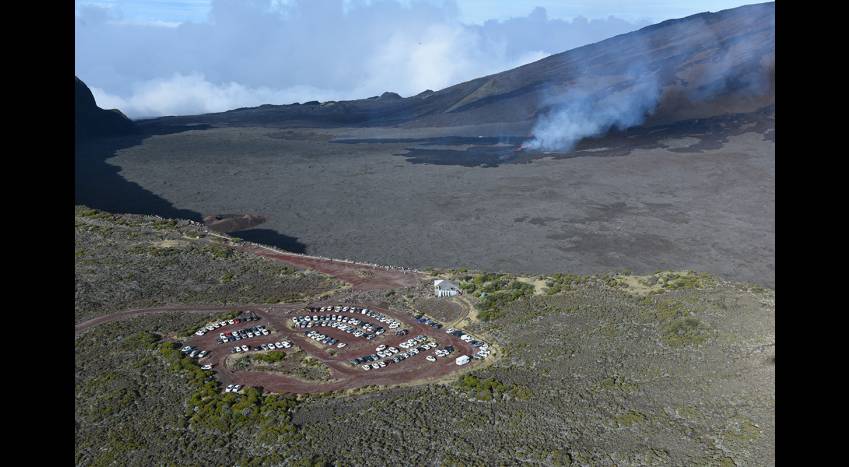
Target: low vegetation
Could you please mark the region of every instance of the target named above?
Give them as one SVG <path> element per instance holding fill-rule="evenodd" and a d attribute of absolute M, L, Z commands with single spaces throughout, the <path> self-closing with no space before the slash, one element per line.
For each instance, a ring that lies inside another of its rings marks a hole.
<path fill-rule="evenodd" d="M 134 215 L 115 215 L 80 206 L 76 208 L 75 238 L 75 313 L 77 322 L 103 314 L 130 308 L 177 303 L 271 303 L 300 300 L 333 290 L 337 284 L 327 276 L 312 272 L 298 272 L 280 263 L 236 250 L 232 246 L 207 238 L 204 227 L 186 221 Z"/>
<path fill-rule="evenodd" d="M 505 384 L 493 378 L 480 379 L 472 374 L 461 377 L 458 383 L 460 388 L 465 391 L 471 396 L 482 401 L 499 400 L 507 396 L 522 400 L 528 400 L 532 395 L 532 391 L 527 387 L 519 385 Z"/>
<path fill-rule="evenodd" d="M 517 300 L 534 295 L 534 285 L 518 281 L 515 277 L 505 274 L 483 273 L 472 276 L 466 276 L 460 284 L 462 290 L 478 299 L 477 307 L 479 311 L 478 316 L 482 321 L 491 321 L 503 316 L 503 307 Z"/>
<path fill-rule="evenodd" d="M 708 286 L 677 278 L 659 293 L 639 295 L 617 283 L 616 275 L 581 276 L 551 275 L 542 295 L 508 275 L 460 273 L 461 285 L 484 317 L 466 329 L 504 350 L 500 358 L 448 383 L 389 388 L 368 387 L 355 391 L 295 397 L 265 394 L 262 388 L 245 388 L 241 394 L 224 393 L 212 374 L 181 354 L 171 338 L 236 310 L 202 315 L 177 312 L 143 316 L 93 327 L 75 339 L 75 399 L 76 465 L 511 465 L 516 463 L 539 465 L 759 465 L 774 459 L 774 345 L 774 302 L 752 294 L 750 288 L 718 283 Z M 289 271 L 259 269 L 257 289 L 242 289 L 245 264 L 237 250 L 226 260 L 202 249 L 191 252 L 191 261 L 175 263 L 194 243 L 177 227 L 149 218 L 128 218 L 78 210 L 76 257 L 106 267 L 105 272 L 78 270 L 77 309 L 91 315 L 138 303 L 155 283 L 145 265 L 161 264 L 168 279 L 178 274 L 166 268 L 199 265 L 198 271 L 183 271 L 198 282 L 199 295 L 218 290 L 235 300 L 272 290 L 282 281 L 294 293 L 300 293 Z M 295 348 L 245 355 L 257 365 L 308 379 L 326 376 L 327 366 Z M 429 283 L 413 289 L 338 292 L 337 297 L 412 311 L 412 303 L 433 292 Z M 121 284 L 112 306 L 108 295 L 94 295 L 82 284 L 115 287 L 105 282 L 113 272 Z M 177 250 L 160 256 L 130 250 L 133 245 Z M 136 274 L 140 293 L 120 292 L 130 283 L 120 275 Z M 183 300 L 179 294 L 166 288 L 156 300 Z M 316 282 L 303 282 L 308 291 L 319 289 Z M 235 266 L 210 267 L 219 260 Z M 113 254 L 97 252 L 115 246 Z"/>
<path fill-rule="evenodd" d="M 256 359 L 262 362 L 269 363 L 275 363 L 283 360 L 286 356 L 285 352 L 281 351 L 272 351 L 256 355 Z"/>

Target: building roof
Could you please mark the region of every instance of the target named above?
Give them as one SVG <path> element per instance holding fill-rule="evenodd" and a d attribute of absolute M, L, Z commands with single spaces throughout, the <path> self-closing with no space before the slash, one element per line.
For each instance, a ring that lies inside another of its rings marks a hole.
<path fill-rule="evenodd" d="M 450 281 L 446 280 L 435 280 L 434 282 L 434 286 L 436 287 L 444 290 L 449 289 L 459 289 L 458 285 Z"/>

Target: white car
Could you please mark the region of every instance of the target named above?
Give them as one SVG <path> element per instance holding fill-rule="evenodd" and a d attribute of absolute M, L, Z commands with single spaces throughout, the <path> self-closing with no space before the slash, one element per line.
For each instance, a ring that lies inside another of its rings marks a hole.
<path fill-rule="evenodd" d="M 230 384 L 225 388 L 225 392 L 231 392 L 233 389 L 235 385 L 234 384 Z"/>
<path fill-rule="evenodd" d="M 289 348 L 293 345 L 285 340 L 284 342 L 282 342 L 284 348 Z"/>
<path fill-rule="evenodd" d="M 430 362 L 434 362 L 436 361 L 436 357 L 430 355 L 426 357 L 426 360 Z"/>
<path fill-rule="evenodd" d="M 199 359 L 205 357 L 208 353 L 208 351 L 204 350 L 205 351 L 201 351 L 197 356 Z"/>
<path fill-rule="evenodd" d="M 379 352 L 384 350 L 385 348 L 386 350 L 386 345 L 381 345 L 377 347 L 376 350 L 377 351 Z"/>
<path fill-rule="evenodd" d="M 347 344 L 343 342 L 339 342 L 337 345 L 338 348 L 344 348 Z"/>
<path fill-rule="evenodd" d="M 366 364 L 362 365 L 361 365 L 363 369 L 367 371 L 371 368 L 370 365 Z"/>
<path fill-rule="evenodd" d="M 282 342 L 276 342 L 274 345 L 275 347 L 279 349 L 283 348 L 283 346 Z"/>
<path fill-rule="evenodd" d="M 213 366 L 212 364 L 206 364 L 200 367 L 202 368 L 200 369 L 205 370 L 210 370 L 214 367 Z"/>
<path fill-rule="evenodd" d="M 242 387 L 242 385 L 234 385 L 234 386 L 231 391 L 232 392 L 239 392 Z"/>
<path fill-rule="evenodd" d="M 228 324 L 232 325 L 236 323 L 235 322 L 234 319 L 230 319 L 229 321 L 228 319 Z"/>
<path fill-rule="evenodd" d="M 247 352 L 249 349 L 250 348 L 246 345 L 242 345 L 241 347 L 242 351 Z"/>
<path fill-rule="evenodd" d="M 195 335 L 202 336 L 206 333 L 205 332 L 201 330 L 195 332 Z"/>

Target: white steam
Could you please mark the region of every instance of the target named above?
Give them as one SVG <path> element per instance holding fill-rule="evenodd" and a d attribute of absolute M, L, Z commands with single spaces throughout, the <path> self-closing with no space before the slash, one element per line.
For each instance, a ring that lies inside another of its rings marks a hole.
<path fill-rule="evenodd" d="M 638 73 L 632 72 L 634 84 L 626 90 L 609 92 L 589 82 L 583 83 L 571 88 L 563 94 L 549 100 L 548 104 L 552 111 L 539 118 L 533 129 L 533 138 L 522 145 L 523 149 L 570 151 L 584 137 L 606 133 L 613 128 L 624 129 L 640 124 L 656 107 L 660 93 L 660 86 L 655 75 L 645 71 Z"/>
<path fill-rule="evenodd" d="M 569 152 L 584 138 L 603 134 L 614 128 L 622 130 L 642 124 L 658 107 L 667 89 L 671 89 L 691 102 L 707 101 L 723 95 L 732 95 L 742 99 L 766 95 L 771 89 L 771 76 L 774 72 L 774 13 L 769 4 L 752 5 L 745 13 L 736 12 L 732 19 L 735 38 L 720 37 L 703 16 L 668 25 L 655 39 L 650 35 L 643 37 L 633 36 L 608 48 L 612 53 L 599 61 L 629 67 L 623 78 L 605 76 L 598 70 L 579 70 L 576 81 L 557 90 L 552 86 L 542 98 L 540 104 L 541 112 L 531 132 L 531 139 L 521 146 L 525 149 Z M 660 77 L 666 61 L 675 64 L 674 76 Z M 690 60 L 683 64 L 681 57 Z"/>

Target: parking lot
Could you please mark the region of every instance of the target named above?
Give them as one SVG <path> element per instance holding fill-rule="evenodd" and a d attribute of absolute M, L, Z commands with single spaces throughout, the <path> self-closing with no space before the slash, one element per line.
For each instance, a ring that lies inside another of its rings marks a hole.
<path fill-rule="evenodd" d="M 320 303 L 308 305 L 279 305 L 246 308 L 238 318 L 206 325 L 202 333 L 191 336 L 182 346 L 191 346 L 200 365 L 207 365 L 224 385 L 240 385 L 235 392 L 246 386 L 261 387 L 270 392 L 314 393 L 373 385 L 390 385 L 439 379 L 490 355 L 488 344 L 459 330 L 443 328 L 441 324 L 425 316 L 415 317 L 405 313 L 393 312 L 365 304 Z M 284 374 L 258 371 L 232 371 L 227 366 L 227 356 L 236 353 L 287 349 L 296 346 L 330 367 L 331 381 L 322 383 L 306 382 Z"/>

